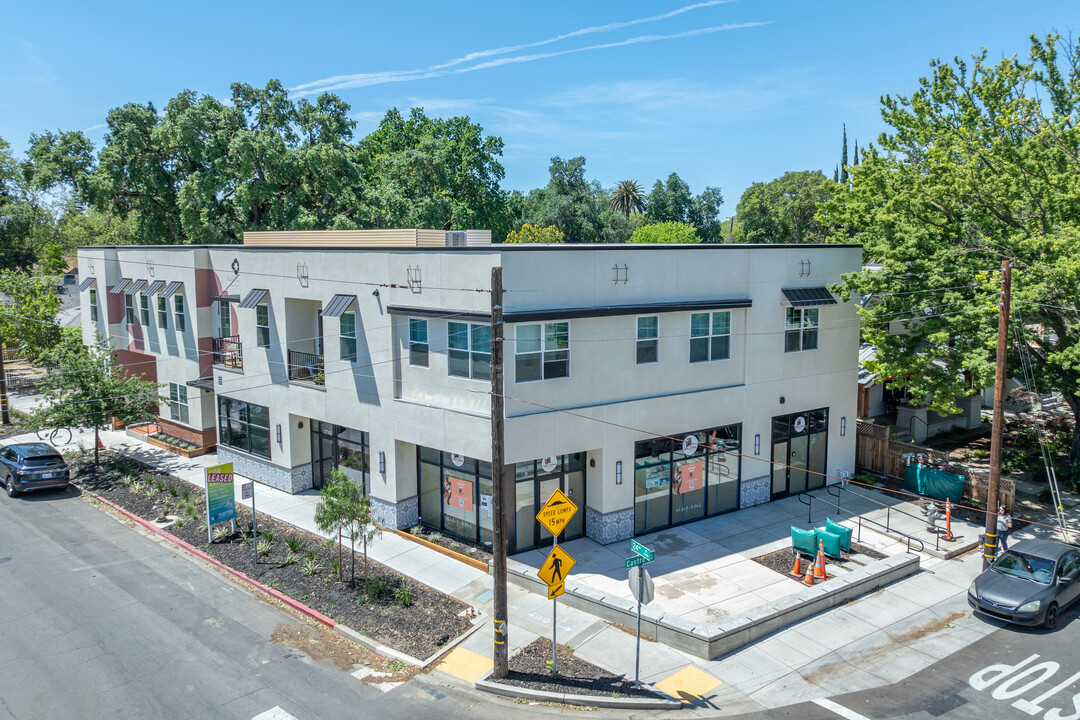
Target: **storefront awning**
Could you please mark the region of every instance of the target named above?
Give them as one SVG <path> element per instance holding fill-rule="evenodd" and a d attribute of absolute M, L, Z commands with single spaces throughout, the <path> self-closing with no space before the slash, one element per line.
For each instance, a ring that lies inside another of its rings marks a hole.
<path fill-rule="evenodd" d="M 95 281 L 95 277 L 89 277 L 82 280 L 77 288 L 77 292 L 82 292 L 88 289 Z"/>
<path fill-rule="evenodd" d="M 149 284 L 147 288 L 142 291 L 142 295 L 147 296 L 151 296 L 155 294 L 161 290 L 161 288 L 165 286 L 165 281 L 155 280 Z"/>
<path fill-rule="evenodd" d="M 132 281 L 129 279 L 121 279 L 118 283 L 109 290 L 109 294 L 123 294 Z"/>
<path fill-rule="evenodd" d="M 334 296 L 328 304 L 322 309 L 322 317 L 339 317 L 357 300 L 355 295 L 338 294 Z"/>
<path fill-rule="evenodd" d="M 129 295 L 136 295 L 146 284 L 146 280 L 139 279 L 131 282 L 125 289 L 124 294 Z"/>
<path fill-rule="evenodd" d="M 789 304 L 793 307 L 819 307 L 838 304 L 836 300 L 826 287 L 812 287 L 810 288 L 783 288 L 782 293 Z"/>
<path fill-rule="evenodd" d="M 239 306 L 241 308 L 249 309 L 254 308 L 261 303 L 268 294 L 268 289 L 251 289 L 241 302 Z"/>
<path fill-rule="evenodd" d="M 173 281 L 168 283 L 168 284 L 161 293 L 160 297 L 164 299 L 168 299 L 178 291 L 183 285 L 183 283 L 178 281 Z"/>

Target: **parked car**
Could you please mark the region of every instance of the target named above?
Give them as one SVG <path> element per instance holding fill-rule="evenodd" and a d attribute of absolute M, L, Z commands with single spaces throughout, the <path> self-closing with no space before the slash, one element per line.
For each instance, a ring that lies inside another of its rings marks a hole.
<path fill-rule="evenodd" d="M 8 495 L 12 497 L 21 492 L 46 489 L 65 488 L 70 484 L 70 470 L 62 455 L 54 448 L 43 442 L 11 444 L 0 448 L 0 475 Z"/>
<path fill-rule="evenodd" d="M 1005 552 L 985 571 L 972 582 L 968 592 L 968 602 L 977 612 L 1020 625 L 1042 625 L 1048 629 L 1054 629 L 1058 624 L 1061 613 L 1080 596 L 1080 547 L 1047 540 L 1022 540 Z"/>

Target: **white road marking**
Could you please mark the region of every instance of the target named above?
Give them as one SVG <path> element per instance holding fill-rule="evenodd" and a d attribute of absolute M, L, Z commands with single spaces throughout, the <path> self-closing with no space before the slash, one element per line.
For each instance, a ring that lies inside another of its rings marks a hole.
<path fill-rule="evenodd" d="M 275 707 L 258 715 L 253 717 L 252 720 L 297 720 L 296 718 L 278 706 Z"/>
<path fill-rule="evenodd" d="M 867 717 L 845 707 L 831 700 L 822 698 L 813 700 L 814 703 L 838 715 L 846 720 L 869 720 Z"/>

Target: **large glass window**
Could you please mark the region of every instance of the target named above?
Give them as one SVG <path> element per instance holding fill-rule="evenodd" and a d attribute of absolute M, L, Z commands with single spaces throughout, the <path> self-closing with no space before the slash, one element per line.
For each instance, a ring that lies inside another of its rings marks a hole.
<path fill-rule="evenodd" d="M 429 346 L 428 341 L 428 320 L 417 318 L 409 318 L 409 362 L 411 366 L 428 367 Z"/>
<path fill-rule="evenodd" d="M 823 487 L 826 483 L 825 473 L 827 454 L 828 408 L 774 417 L 772 424 L 773 459 L 772 482 L 772 497 L 777 498 Z"/>
<path fill-rule="evenodd" d="M 551 545 L 553 536 L 535 520 L 536 513 L 550 498 L 556 489 L 561 489 L 580 509 L 569 522 L 560 536 L 560 541 L 573 539 L 584 535 L 585 477 L 585 453 L 574 453 L 519 463 L 514 466 L 515 487 L 514 536 L 515 544 L 513 552 L 519 552 L 540 546 Z"/>
<path fill-rule="evenodd" d="M 690 317 L 690 363 L 728 359 L 730 355 L 730 311 L 720 311 L 709 313 L 693 313 Z"/>
<path fill-rule="evenodd" d="M 637 320 L 636 363 L 641 364 L 654 363 L 658 361 L 658 316 L 638 317 Z"/>
<path fill-rule="evenodd" d="M 785 352 L 789 352 L 816 349 L 818 345 L 819 311 L 817 308 L 801 308 L 788 307 L 786 311 L 785 332 Z"/>
<path fill-rule="evenodd" d="M 418 446 L 417 453 L 421 523 L 470 541 L 488 544 L 492 541 L 493 501 L 490 463 Z"/>
<path fill-rule="evenodd" d="M 267 407 L 257 405 L 219 396 L 218 400 L 219 416 L 219 444 L 224 445 L 267 458 L 271 457 L 269 412 Z"/>
<path fill-rule="evenodd" d="M 189 411 L 187 389 L 186 385 L 177 383 L 169 382 L 170 404 L 170 415 L 171 419 L 186 425 L 189 424 Z"/>
<path fill-rule="evenodd" d="M 186 330 L 186 316 L 183 295 L 176 295 L 174 299 L 175 326 L 176 330 L 182 332 Z"/>
<path fill-rule="evenodd" d="M 569 357 L 569 322 L 554 322 L 541 324 L 516 326 L 515 359 L 515 377 L 517 382 L 568 377 L 570 364 Z"/>
<path fill-rule="evenodd" d="M 356 362 L 357 354 L 356 318 L 354 313 L 346 312 L 341 315 L 340 320 L 340 335 L 341 359 L 352 362 Z"/>
<path fill-rule="evenodd" d="M 98 314 L 97 293 L 95 289 L 89 289 L 89 300 L 90 318 L 92 322 L 97 322 L 98 318 Z"/>
<path fill-rule="evenodd" d="M 219 319 L 219 337 L 232 337 L 231 310 L 228 302 L 222 301 L 218 301 Z"/>
<path fill-rule="evenodd" d="M 485 380 L 490 380 L 491 340 L 490 325 L 448 322 L 448 373 L 454 376 Z"/>
<path fill-rule="evenodd" d="M 684 438 L 682 444 L 664 437 L 638 442 L 635 447 L 635 533 L 643 533 L 736 509 L 739 499 L 741 425 L 732 425 L 676 435 Z"/>
<path fill-rule="evenodd" d="M 311 420 L 313 471 L 313 482 L 316 489 L 321 487 L 329 480 L 331 471 L 338 468 L 342 471 L 367 493 L 370 466 L 369 436 L 366 432 L 334 424 Z"/>
<path fill-rule="evenodd" d="M 270 343 L 269 312 L 269 306 L 264 304 L 256 305 L 256 335 L 258 347 L 268 347 Z"/>

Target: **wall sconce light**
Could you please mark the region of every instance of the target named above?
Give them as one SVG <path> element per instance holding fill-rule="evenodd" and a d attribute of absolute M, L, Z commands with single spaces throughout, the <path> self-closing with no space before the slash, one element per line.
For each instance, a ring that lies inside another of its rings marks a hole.
<path fill-rule="evenodd" d="M 840 435 L 845 437 L 846 431 L 846 417 L 841 417 L 840 422 Z"/>
<path fill-rule="evenodd" d="M 282 441 L 282 431 L 281 424 L 276 424 L 276 440 L 279 445 Z"/>
<path fill-rule="evenodd" d="M 754 441 L 754 455 L 760 455 L 760 434 L 755 434 Z"/>
<path fill-rule="evenodd" d="M 785 404 L 786 400 L 784 396 L 780 396 L 779 401 L 780 404 Z"/>
<path fill-rule="evenodd" d="M 618 460 L 616 463 L 616 485 L 622 485 L 622 461 Z"/>
<path fill-rule="evenodd" d="M 384 451 L 379 451 L 379 472 L 385 475 L 386 469 L 386 460 Z"/>

